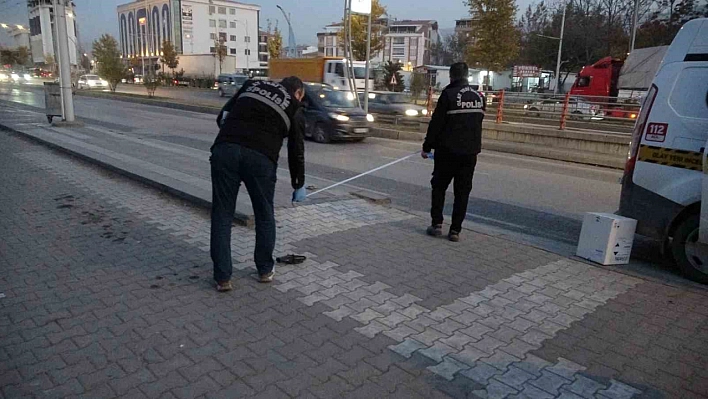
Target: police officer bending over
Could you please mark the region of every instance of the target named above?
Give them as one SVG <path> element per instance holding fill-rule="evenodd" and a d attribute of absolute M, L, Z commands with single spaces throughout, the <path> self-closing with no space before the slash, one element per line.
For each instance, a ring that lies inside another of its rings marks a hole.
<path fill-rule="evenodd" d="M 250 196 L 255 217 L 256 231 L 256 242 L 254 258 L 261 283 L 273 282 L 274 272 L 273 252 L 276 238 L 276 229 L 274 215 L 274 194 L 277 176 L 277 162 L 284 138 L 288 137 L 288 157 L 294 201 L 304 200 L 304 118 L 300 109 L 300 102 L 304 95 L 304 85 L 298 77 L 289 77 L 279 82 L 248 80 L 239 91 L 223 108 L 217 119 L 220 131 L 211 150 L 211 171 L 213 194 L 211 218 L 211 255 L 214 265 L 214 278 L 219 292 L 231 290 L 232 263 L 231 250 L 231 229 L 240 183 L 244 183 Z"/>
<path fill-rule="evenodd" d="M 432 181 L 432 203 L 431 212 L 432 224 L 427 230 L 427 234 L 434 236 L 442 236 L 443 213 L 446 190 L 454 179 L 454 204 L 451 227 L 447 238 L 454 242 L 459 241 L 463 222 L 466 215 L 469 197 L 472 187 L 472 181 L 478 155 L 481 151 L 482 123 L 486 108 L 484 97 L 472 88 L 468 83 L 468 66 L 464 63 L 454 63 L 450 69 L 451 83 L 443 90 L 431 119 L 421 155 L 426 159 L 434 148 L 434 169 Z"/>

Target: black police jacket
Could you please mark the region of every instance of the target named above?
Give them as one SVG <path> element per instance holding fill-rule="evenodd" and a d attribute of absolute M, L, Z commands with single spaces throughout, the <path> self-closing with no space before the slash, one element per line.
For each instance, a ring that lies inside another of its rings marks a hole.
<path fill-rule="evenodd" d="M 433 149 L 440 152 L 458 155 L 478 155 L 481 151 L 482 124 L 486 108 L 486 103 L 484 97 L 476 91 L 464 80 L 458 80 L 447 86 L 443 91 L 431 119 L 423 146 L 424 152 L 429 152 Z"/>
<path fill-rule="evenodd" d="M 300 189 L 304 184 L 304 130 L 305 122 L 299 101 L 283 86 L 279 83 L 268 81 L 248 80 L 235 96 L 228 101 L 222 109 L 217 119 L 220 130 L 214 145 L 223 142 L 235 143 L 262 153 L 277 164 L 284 138 L 288 137 L 288 160 L 293 189 Z"/>

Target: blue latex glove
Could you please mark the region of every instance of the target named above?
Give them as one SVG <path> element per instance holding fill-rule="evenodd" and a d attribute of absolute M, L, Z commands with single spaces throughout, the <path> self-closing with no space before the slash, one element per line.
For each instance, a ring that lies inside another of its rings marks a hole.
<path fill-rule="evenodd" d="M 305 188 L 304 186 L 299 189 L 293 191 L 292 202 L 303 202 L 306 198 L 307 193 Z"/>
<path fill-rule="evenodd" d="M 427 159 L 433 160 L 434 158 L 434 152 L 431 152 L 427 153 Z"/>

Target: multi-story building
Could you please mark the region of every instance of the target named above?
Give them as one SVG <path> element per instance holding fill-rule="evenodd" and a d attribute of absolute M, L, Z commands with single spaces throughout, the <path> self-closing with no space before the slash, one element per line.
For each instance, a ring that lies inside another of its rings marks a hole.
<path fill-rule="evenodd" d="M 49 56 L 56 60 L 56 44 L 54 38 L 54 8 L 52 0 L 29 0 L 28 3 L 30 45 L 32 56 L 32 61 L 36 64 L 42 65 L 47 63 L 46 57 Z M 59 0 L 65 2 L 67 30 L 69 38 L 69 53 L 70 63 L 73 67 L 77 65 L 78 55 L 76 42 L 78 43 L 77 36 L 76 7 L 72 0 Z"/>
<path fill-rule="evenodd" d="M 335 23 L 325 26 L 324 31 L 317 33 L 318 43 L 318 52 L 320 56 L 335 57 L 343 57 L 344 53 L 342 44 L 339 39 L 338 34 L 343 30 L 343 25 L 341 22 Z"/>
<path fill-rule="evenodd" d="M 433 20 L 402 20 L 402 21 L 390 20 L 388 26 L 387 32 L 384 36 L 384 47 L 382 57 L 383 62 L 390 61 L 403 64 L 405 70 L 412 71 L 415 67 L 431 63 L 430 47 L 439 42 L 438 23 Z"/>
<path fill-rule="evenodd" d="M 213 67 L 210 71 L 223 72 L 243 71 L 261 68 L 259 27 L 260 6 L 228 0 L 137 0 L 117 7 L 121 47 L 124 58 L 136 58 L 147 59 L 150 65 L 158 63 L 163 41 L 170 41 L 182 56 L 180 63 L 192 67 L 193 62 L 215 64 L 214 59 L 219 43 L 227 48 L 227 55 L 217 70 Z M 204 72 L 206 66 L 194 69 L 193 73 Z"/>
<path fill-rule="evenodd" d="M 15 48 L 21 47 L 25 47 L 30 49 L 30 32 L 28 28 L 22 25 L 12 25 L 2 24 L 2 27 L 6 29 L 8 35 L 13 38 L 13 43 Z"/>
<path fill-rule="evenodd" d="M 268 42 L 270 38 L 269 32 L 259 31 L 258 54 L 259 60 L 259 64 L 261 68 L 268 68 L 269 56 Z"/>
<path fill-rule="evenodd" d="M 465 18 L 463 19 L 456 20 L 455 33 L 457 35 L 464 35 L 465 38 L 470 38 L 473 31 L 473 26 L 474 22 L 473 18 Z"/>

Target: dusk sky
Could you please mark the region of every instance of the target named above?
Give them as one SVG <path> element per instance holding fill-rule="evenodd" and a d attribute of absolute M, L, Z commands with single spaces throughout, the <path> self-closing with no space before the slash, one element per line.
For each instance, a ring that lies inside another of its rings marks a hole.
<path fill-rule="evenodd" d="M 261 6 L 261 26 L 264 30 L 267 26 L 267 19 L 271 19 L 275 26 L 275 21 L 279 19 L 281 29 L 286 26 L 283 16 L 275 6 L 279 4 L 291 14 L 293 26 L 298 44 L 316 44 L 316 33 L 329 23 L 341 20 L 343 12 L 343 1 L 339 2 L 324 0 L 259 0 L 250 2 Z M 447 5 L 443 11 L 439 2 L 422 0 L 385 0 L 381 2 L 388 8 L 391 16 L 400 19 L 434 19 L 438 21 L 441 29 L 453 28 L 455 19 L 468 14 L 462 0 L 445 0 Z M 103 33 L 109 33 L 117 37 L 118 27 L 116 12 L 116 5 L 128 3 L 128 0 L 74 0 L 76 5 L 82 42 L 89 43 Z M 0 22 L 26 25 L 28 21 L 26 2 L 21 0 L 9 0 L 2 8 Z M 5 35 L 3 42 L 8 45 L 10 42 Z M 287 31 L 283 36 L 287 46 Z M 415 10 L 410 6 L 415 3 Z"/>
<path fill-rule="evenodd" d="M 250 2 L 261 5 L 261 26 L 264 30 L 267 26 L 267 19 L 271 19 L 274 26 L 277 19 L 280 23 L 281 30 L 286 24 L 276 5 L 280 5 L 291 14 L 293 26 L 298 44 L 317 44 L 316 33 L 329 23 L 341 20 L 343 12 L 343 1 L 315 0 L 258 0 Z M 433 19 L 439 22 L 440 29 L 447 30 L 454 28 L 455 19 L 467 16 L 469 12 L 461 0 L 432 1 L 428 0 L 381 0 L 388 9 L 390 16 L 399 19 Z M 104 32 L 118 37 L 118 28 L 116 6 L 130 2 L 126 0 L 74 0 L 76 5 L 82 44 L 89 44 Z M 26 25 L 28 21 L 26 0 L 9 0 L 0 7 L 0 22 Z M 519 9 L 525 8 L 532 0 L 518 0 Z M 3 34 L 0 38 L 0 43 L 10 45 L 12 41 Z M 287 44 L 287 30 L 283 35 L 286 46 Z"/>

